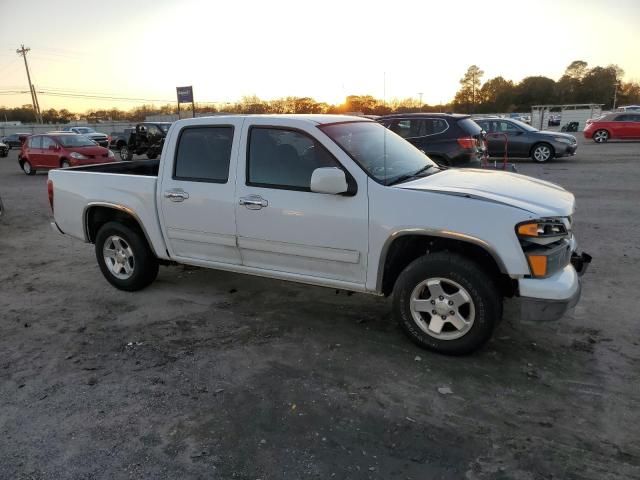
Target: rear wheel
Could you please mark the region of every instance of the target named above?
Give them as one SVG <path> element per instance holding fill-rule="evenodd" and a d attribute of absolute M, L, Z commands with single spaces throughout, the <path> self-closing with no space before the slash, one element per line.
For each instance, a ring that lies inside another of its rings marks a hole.
<path fill-rule="evenodd" d="M 70 164 L 68 160 L 65 159 L 61 161 L 61 168 L 66 168 L 70 167 Z"/>
<path fill-rule="evenodd" d="M 120 149 L 119 155 L 120 155 L 121 160 L 126 161 L 131 161 L 133 158 L 133 152 L 130 151 L 127 145 L 123 145 Z"/>
<path fill-rule="evenodd" d="M 535 146 L 534 147 L 531 152 L 531 159 L 537 162 L 542 163 L 547 161 L 553 158 L 554 154 L 554 150 L 550 145 L 545 143 L 542 143 Z"/>
<path fill-rule="evenodd" d="M 439 252 L 421 257 L 410 264 L 401 274 L 395 286 L 393 303 L 394 313 L 401 326 L 412 340 L 422 347 L 445 354 L 456 355 L 467 354 L 479 348 L 490 338 L 494 328 L 502 316 L 502 298 L 493 280 L 474 262 L 460 255 L 447 252 Z"/>
<path fill-rule="evenodd" d="M 154 281 L 158 272 L 158 262 L 142 234 L 139 230 L 117 222 L 109 222 L 100 228 L 96 236 L 95 249 L 96 257 L 101 270 L 106 279 L 116 288 L 127 291 L 136 291 L 144 288 Z"/>
<path fill-rule="evenodd" d="M 22 167 L 23 170 L 26 175 L 35 175 L 36 171 L 32 166 L 28 160 L 23 160 Z"/>
<path fill-rule="evenodd" d="M 605 143 L 608 141 L 609 137 L 609 132 L 605 130 L 600 129 L 595 132 L 593 136 L 593 140 L 597 143 Z"/>

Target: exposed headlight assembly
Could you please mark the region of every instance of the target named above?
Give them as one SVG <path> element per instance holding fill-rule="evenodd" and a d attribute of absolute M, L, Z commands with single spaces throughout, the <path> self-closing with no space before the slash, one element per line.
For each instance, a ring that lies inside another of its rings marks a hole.
<path fill-rule="evenodd" d="M 537 277 L 545 277 L 551 275 L 563 268 L 569 263 L 571 255 L 571 220 L 567 218 L 548 218 L 524 222 L 516 226 L 516 231 L 529 265 L 532 276 Z"/>
<path fill-rule="evenodd" d="M 82 160 L 87 159 L 87 157 L 80 153 L 76 152 L 72 152 L 71 154 L 70 152 L 70 157 L 71 157 L 78 160 Z"/>

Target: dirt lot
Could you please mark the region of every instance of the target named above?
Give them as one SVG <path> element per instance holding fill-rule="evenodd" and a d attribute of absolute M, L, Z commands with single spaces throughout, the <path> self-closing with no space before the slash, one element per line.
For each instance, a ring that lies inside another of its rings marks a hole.
<path fill-rule="evenodd" d="M 520 172 L 563 184 L 577 195 L 576 233 L 582 246 L 595 260 L 586 276 L 581 304 L 559 323 L 521 324 L 509 313 L 486 348 L 472 357 L 448 358 L 420 350 L 409 342 L 390 318 L 388 300 L 220 272 L 165 266 L 153 286 L 141 292 L 125 293 L 110 287 L 99 272 L 91 246 L 51 232 L 44 174 L 28 177 L 18 170 L 15 150 L 0 162 L 0 192 L 8 213 L 0 222 L 0 479 L 233 478 L 237 479 L 360 478 L 403 479 L 640 479 L 640 338 L 638 290 L 640 283 L 640 143 L 593 144 L 581 141 L 578 156 L 541 165 L 519 161 Z"/>

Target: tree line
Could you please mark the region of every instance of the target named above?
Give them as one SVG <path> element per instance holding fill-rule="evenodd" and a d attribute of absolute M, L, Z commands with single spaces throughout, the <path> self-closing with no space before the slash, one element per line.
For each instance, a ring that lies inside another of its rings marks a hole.
<path fill-rule="evenodd" d="M 568 66 L 563 76 L 557 81 L 544 76 L 529 76 L 517 83 L 499 76 L 482 83 L 483 71 L 476 65 L 470 66 L 460 81 L 461 86 L 451 103 L 439 105 L 422 104 L 415 98 L 394 99 L 385 101 L 370 95 L 349 95 L 342 104 L 332 104 L 317 101 L 310 97 L 287 97 L 264 101 L 255 95 L 242 97 L 239 101 L 222 104 L 196 103 L 196 113 L 230 113 L 249 114 L 272 113 L 304 113 L 337 114 L 356 112 L 371 115 L 383 115 L 393 113 L 438 112 L 477 113 L 501 113 L 529 111 L 532 105 L 543 104 L 599 103 L 604 105 L 604 109 L 612 108 L 615 95 L 617 105 L 640 104 L 640 83 L 621 81 L 624 71 L 616 65 L 589 67 L 586 61 L 576 60 Z M 144 120 L 149 115 L 176 114 L 178 109 L 175 104 L 160 105 L 144 105 L 128 110 L 112 109 L 93 109 L 81 114 L 64 109 L 50 109 L 42 111 L 43 121 L 47 123 L 67 123 L 83 119 L 93 122 L 104 121 L 120 121 L 135 122 Z M 17 121 L 29 123 L 34 121 L 34 113 L 31 104 L 15 108 L 0 108 L 0 120 Z"/>
<path fill-rule="evenodd" d="M 622 81 L 623 71 L 618 65 L 610 65 L 606 67 L 597 66 L 590 68 L 586 61 L 576 60 L 567 67 L 563 76 L 557 81 L 544 76 L 529 76 L 516 83 L 500 76 L 481 82 L 484 72 L 476 65 L 470 66 L 460 81 L 461 86 L 454 98 L 453 109 L 458 112 L 473 113 L 523 112 L 530 110 L 532 105 L 541 104 L 572 104 L 587 103 L 602 104 L 605 110 L 611 109 L 615 98 L 616 106 L 640 103 L 640 83 L 632 81 L 626 82 Z"/>

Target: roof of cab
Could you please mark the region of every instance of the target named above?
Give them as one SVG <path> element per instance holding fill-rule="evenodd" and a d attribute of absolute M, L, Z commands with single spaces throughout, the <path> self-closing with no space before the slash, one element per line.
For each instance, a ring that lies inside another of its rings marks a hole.
<path fill-rule="evenodd" d="M 199 117 L 179 120 L 180 123 L 197 123 L 193 121 L 212 119 L 235 118 L 262 118 L 285 119 L 307 122 L 315 125 L 330 124 L 335 123 L 356 121 L 367 122 L 373 122 L 373 120 L 364 117 L 334 114 L 228 114 L 230 115 L 223 114 L 204 117 Z M 196 122 L 200 124 L 205 122 Z"/>

